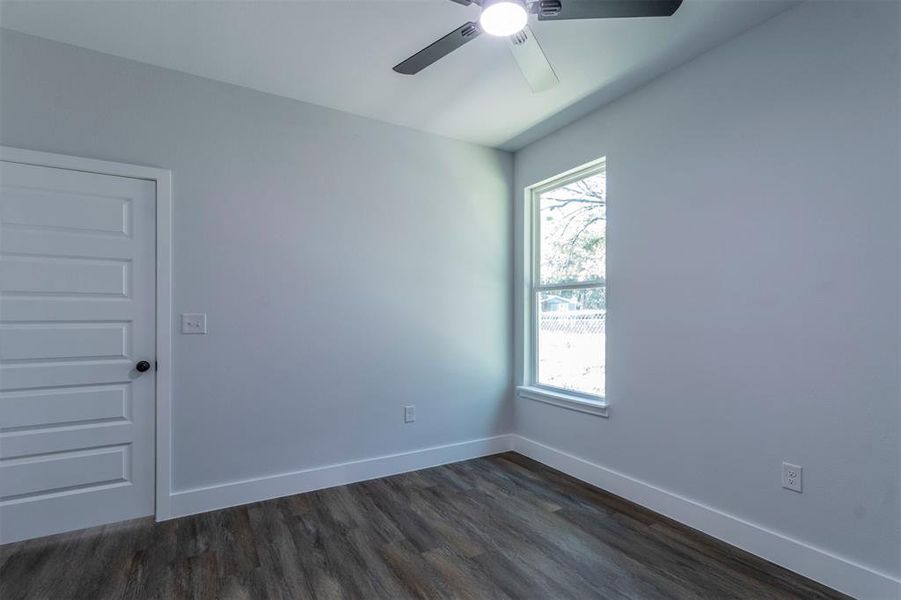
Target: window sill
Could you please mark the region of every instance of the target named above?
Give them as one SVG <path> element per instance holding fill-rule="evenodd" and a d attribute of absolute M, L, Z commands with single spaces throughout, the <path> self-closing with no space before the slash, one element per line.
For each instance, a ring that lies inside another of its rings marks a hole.
<path fill-rule="evenodd" d="M 561 392 L 530 386 L 518 386 L 517 391 L 518 398 L 545 403 L 567 409 L 603 417 L 608 417 L 608 403 L 604 400 L 594 400 Z"/>

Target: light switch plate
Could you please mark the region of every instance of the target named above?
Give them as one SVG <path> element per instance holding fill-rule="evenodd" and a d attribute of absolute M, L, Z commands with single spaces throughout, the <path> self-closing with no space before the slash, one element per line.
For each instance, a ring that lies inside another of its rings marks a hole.
<path fill-rule="evenodd" d="M 207 325 L 206 314 L 202 313 L 183 313 L 181 316 L 181 332 L 184 334 L 207 334 Z"/>

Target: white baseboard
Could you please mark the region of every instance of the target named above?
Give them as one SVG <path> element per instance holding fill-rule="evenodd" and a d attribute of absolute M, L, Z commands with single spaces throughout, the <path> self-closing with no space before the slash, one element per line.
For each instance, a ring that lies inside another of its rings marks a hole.
<path fill-rule="evenodd" d="M 588 483 L 622 497 L 828 586 L 861 599 L 885 600 L 901 598 L 901 580 L 689 499 L 521 436 L 509 434 L 292 472 L 173 492 L 171 496 L 171 518 L 179 517 L 433 467 L 512 450 Z"/>
<path fill-rule="evenodd" d="M 167 518 L 175 518 L 275 498 L 378 478 L 504 452 L 512 450 L 513 435 L 507 434 L 493 437 L 427 448 L 401 453 L 256 478 L 173 492 L 171 496 L 171 510 Z"/>
<path fill-rule="evenodd" d="M 860 599 L 884 600 L 901 598 L 901 580 L 770 530 L 644 482 L 521 436 L 513 435 L 513 450 L 521 454 L 590 484 L 615 494 L 802 575 Z"/>

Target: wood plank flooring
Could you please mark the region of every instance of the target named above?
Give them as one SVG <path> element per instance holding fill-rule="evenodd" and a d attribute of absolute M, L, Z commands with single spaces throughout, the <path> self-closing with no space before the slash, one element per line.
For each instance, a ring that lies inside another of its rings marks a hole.
<path fill-rule="evenodd" d="M 36 599 L 179 598 L 280 599 L 469 598 L 473 599 L 654 598 L 845 598 L 838 593 L 521 456 L 509 453 L 407 474 L 223 510 L 157 524 L 145 519 L 0 547 L 0 599 Z"/>

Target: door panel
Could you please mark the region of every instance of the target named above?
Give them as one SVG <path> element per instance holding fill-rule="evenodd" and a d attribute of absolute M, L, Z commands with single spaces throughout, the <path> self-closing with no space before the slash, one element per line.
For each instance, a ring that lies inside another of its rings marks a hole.
<path fill-rule="evenodd" d="M 26 295 L 31 297 L 45 295 L 61 295 L 65 296 L 78 295 L 128 297 L 129 261 L 86 259 L 64 259 L 53 256 L 35 258 L 20 254 L 7 256 L 0 264 L 0 278 L 4 283 L 3 290 L 7 296 Z"/>
<path fill-rule="evenodd" d="M 112 197 L 91 193 L 81 194 L 67 192 L 63 187 L 52 190 L 30 187 L 20 187 L 10 186 L 7 190 L 6 198 L 5 223 L 11 226 L 27 226 L 43 229 L 78 230 L 83 232 L 128 235 L 130 198 Z"/>
<path fill-rule="evenodd" d="M 5 393 L 0 408 L 0 421 L 6 429 L 13 429 L 115 419 L 125 419 L 127 415 L 128 390 L 127 385 L 120 384 L 110 386 L 26 391 Z"/>
<path fill-rule="evenodd" d="M 24 496 L 32 496 L 38 493 L 42 494 L 79 487 L 126 481 L 128 466 L 128 445 L 117 446 L 4 460 L 0 467 L 0 476 L 4 481 L 2 500 Z"/>
<path fill-rule="evenodd" d="M 30 324 L 0 325 L 0 361 L 27 360 L 109 358 L 127 358 L 129 344 L 128 323 L 91 324 L 73 323 L 59 323 L 57 324 Z"/>
<path fill-rule="evenodd" d="M 154 182 L 67 170 L 2 162 L 0 174 L 0 543 L 13 541 L 153 514 L 154 504 L 154 444 L 155 378 L 153 370 L 140 374 L 133 367 L 139 360 L 155 361 L 155 187 Z"/>

